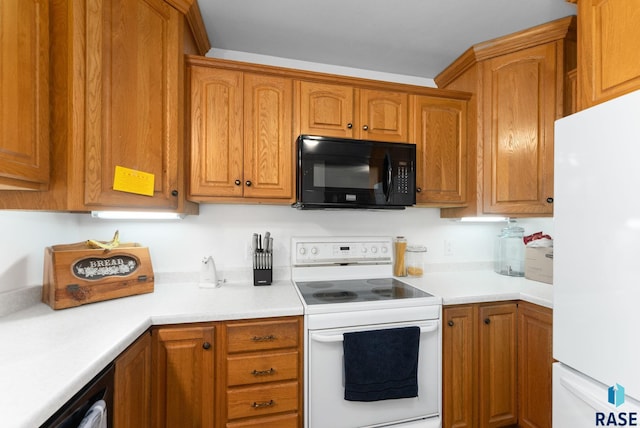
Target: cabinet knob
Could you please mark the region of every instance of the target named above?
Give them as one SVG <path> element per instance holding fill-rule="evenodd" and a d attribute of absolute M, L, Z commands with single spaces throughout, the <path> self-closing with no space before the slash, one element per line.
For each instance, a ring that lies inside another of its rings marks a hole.
<path fill-rule="evenodd" d="M 454 322 L 453 320 L 449 320 L 447 324 L 451 327 L 454 326 Z"/>
<path fill-rule="evenodd" d="M 416 187 L 416 192 L 419 193 L 420 193 L 422 189 L 419 187 L 417 189 Z"/>
<path fill-rule="evenodd" d="M 172 190 L 171 193 L 172 196 L 177 197 L 179 193 L 177 190 Z"/>
<path fill-rule="evenodd" d="M 246 186 L 249 187 L 250 187 L 252 183 L 251 182 L 250 180 L 247 180 L 245 183 Z"/>
<path fill-rule="evenodd" d="M 368 131 L 369 127 L 368 129 L 368 125 L 364 125 L 362 129 L 365 131 Z"/>
<path fill-rule="evenodd" d="M 203 348 L 203 349 L 207 350 L 211 348 L 211 344 L 208 342 L 204 342 L 202 346 Z"/>
<path fill-rule="evenodd" d="M 552 197 L 548 197 L 546 200 L 546 202 L 550 204 L 554 202 L 554 198 Z"/>
<path fill-rule="evenodd" d="M 484 319 L 484 323 L 488 325 L 489 323 L 490 325 L 490 320 L 491 319 L 488 318 Z"/>
<path fill-rule="evenodd" d="M 347 126 L 348 129 L 352 129 L 353 125 L 352 123 L 348 123 Z"/>
<path fill-rule="evenodd" d="M 240 186 L 241 184 L 241 180 L 237 179 L 236 179 L 234 183 L 236 186 Z"/>

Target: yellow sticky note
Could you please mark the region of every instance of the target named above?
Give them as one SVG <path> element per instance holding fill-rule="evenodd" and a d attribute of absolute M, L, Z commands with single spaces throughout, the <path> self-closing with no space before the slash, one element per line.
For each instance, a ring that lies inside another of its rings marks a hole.
<path fill-rule="evenodd" d="M 154 174 L 144 172 L 119 166 L 115 166 L 113 189 L 119 191 L 149 196 L 153 196 L 154 190 Z"/>

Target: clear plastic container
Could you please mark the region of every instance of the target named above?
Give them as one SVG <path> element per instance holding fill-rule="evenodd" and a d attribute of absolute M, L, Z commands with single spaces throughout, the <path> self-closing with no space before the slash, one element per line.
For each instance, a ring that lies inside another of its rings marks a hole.
<path fill-rule="evenodd" d="M 411 246 L 407 247 L 406 252 L 406 265 L 407 275 L 410 277 L 422 277 L 424 273 L 425 267 L 426 255 L 427 249 L 426 247 L 417 245 L 418 246 Z"/>
<path fill-rule="evenodd" d="M 524 276 L 524 259 L 525 247 L 523 239 L 525 230 L 521 227 L 512 225 L 503 229 L 501 234 L 497 238 L 495 246 L 495 258 L 494 271 L 500 274 L 510 276 Z"/>

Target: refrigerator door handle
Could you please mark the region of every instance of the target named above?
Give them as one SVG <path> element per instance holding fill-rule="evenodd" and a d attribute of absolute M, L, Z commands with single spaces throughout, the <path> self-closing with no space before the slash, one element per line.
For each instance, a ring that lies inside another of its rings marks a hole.
<path fill-rule="evenodd" d="M 578 398 L 596 411 L 599 412 L 607 413 L 612 410 L 601 404 L 601 403 L 592 393 L 582 386 L 575 383 L 563 376 L 564 377 L 560 377 L 560 384 L 566 389 L 573 395 Z"/>

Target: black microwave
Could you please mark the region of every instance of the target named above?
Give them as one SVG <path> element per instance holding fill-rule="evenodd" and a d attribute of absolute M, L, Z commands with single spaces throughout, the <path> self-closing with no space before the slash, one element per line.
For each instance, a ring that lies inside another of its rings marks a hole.
<path fill-rule="evenodd" d="M 297 140 L 297 202 L 292 205 L 300 209 L 321 209 L 344 208 L 371 209 L 399 209 L 416 204 L 416 145 L 406 143 L 394 143 L 305 135 L 300 135 Z"/>

